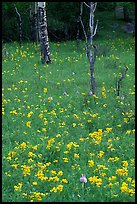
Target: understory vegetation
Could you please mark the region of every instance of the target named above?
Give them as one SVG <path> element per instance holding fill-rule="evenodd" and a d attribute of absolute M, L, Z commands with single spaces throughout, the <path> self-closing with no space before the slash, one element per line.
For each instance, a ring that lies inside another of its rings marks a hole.
<path fill-rule="evenodd" d="M 50 42 L 50 46 L 52 63 L 48 65 L 41 64 L 40 53 L 40 46 L 33 43 L 23 43 L 21 48 L 17 42 L 9 43 L 4 43 L 2 51 L 3 58 L 2 65 L 2 170 L 2 190 L 3 202 L 45 202 L 105 202 L 135 202 L 135 90 L 135 63 L 134 38 L 126 33 L 122 34 L 115 32 L 107 32 L 102 36 L 96 38 L 94 42 L 97 46 L 98 50 L 97 57 L 95 63 L 95 79 L 97 83 L 97 92 L 95 96 L 89 93 L 90 87 L 89 83 L 90 79 L 90 75 L 89 64 L 85 52 L 85 41 Z M 116 83 L 126 66 L 128 68 L 125 78 L 121 81 L 120 88 L 120 95 L 116 96 Z M 87 179 L 87 183 L 79 182 L 83 173 Z"/>

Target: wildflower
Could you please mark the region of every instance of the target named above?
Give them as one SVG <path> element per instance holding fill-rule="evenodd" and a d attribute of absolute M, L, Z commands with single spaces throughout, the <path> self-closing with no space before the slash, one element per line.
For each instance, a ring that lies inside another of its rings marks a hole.
<path fill-rule="evenodd" d="M 80 176 L 80 182 L 87 183 L 87 179 L 85 175 L 83 173 L 81 178 Z"/>
<path fill-rule="evenodd" d="M 63 158 L 63 160 L 64 162 L 68 162 L 68 158 Z"/>
<path fill-rule="evenodd" d="M 59 171 L 57 175 L 60 176 L 64 175 L 63 174 L 63 171 Z"/>
<path fill-rule="evenodd" d="M 89 92 L 89 95 L 93 95 L 93 93 L 91 89 Z"/>
<path fill-rule="evenodd" d="M 111 188 L 113 185 L 114 184 L 110 183 L 107 185 Z"/>
<path fill-rule="evenodd" d="M 126 123 L 130 120 L 128 118 L 124 118 L 124 122 L 126 122 Z"/>
<path fill-rule="evenodd" d="M 47 93 L 48 89 L 46 88 L 44 88 L 43 92 L 44 90 L 44 93 Z"/>
<path fill-rule="evenodd" d="M 54 100 L 52 99 L 54 98 L 50 96 L 49 98 L 48 96 L 48 101 Z"/>
<path fill-rule="evenodd" d="M 54 175 L 56 175 L 56 171 L 52 170 L 51 169 L 51 174 Z"/>
<path fill-rule="evenodd" d="M 130 178 L 129 176 L 127 179 L 128 182 L 131 182 L 132 180 L 131 176 Z"/>
<path fill-rule="evenodd" d="M 73 123 L 72 126 L 75 127 L 76 125 L 76 123 Z"/>
<path fill-rule="evenodd" d="M 68 183 L 68 180 L 66 179 L 62 179 L 61 182 L 64 183 Z"/>
<path fill-rule="evenodd" d="M 74 157 L 75 158 L 79 158 L 79 154 L 76 154 L 75 152 Z"/>
<path fill-rule="evenodd" d="M 12 164 L 11 166 L 15 168 L 16 169 L 18 168 L 16 167 L 20 164 Z"/>
<path fill-rule="evenodd" d="M 126 134 L 130 134 L 131 132 L 131 130 L 127 130 L 126 133 Z"/>
<path fill-rule="evenodd" d="M 30 128 L 31 128 L 31 124 L 30 126 L 31 121 L 28 121 L 26 124 L 27 127 Z"/>
<path fill-rule="evenodd" d="M 23 149 L 26 149 L 27 144 L 24 142 L 19 146 Z"/>
<path fill-rule="evenodd" d="M 104 154 L 103 150 L 102 152 L 101 150 L 98 154 L 98 158 L 102 158 L 102 157 Z"/>
<path fill-rule="evenodd" d="M 79 94 L 79 91 L 76 91 L 76 94 Z"/>
<path fill-rule="evenodd" d="M 122 193 L 123 192 L 127 192 L 128 190 L 128 184 L 125 182 L 123 182 L 121 188 Z"/>
<path fill-rule="evenodd" d="M 67 95 L 67 92 L 66 91 L 62 94 Z"/>
<path fill-rule="evenodd" d="M 128 166 L 128 162 L 127 161 L 123 161 L 123 167 L 127 167 Z"/>
<path fill-rule="evenodd" d="M 94 161 L 93 160 L 88 160 L 89 166 L 89 167 L 93 167 L 94 165 Z"/>
<path fill-rule="evenodd" d="M 61 192 L 63 191 L 63 185 L 58 185 L 56 189 Z"/>
<path fill-rule="evenodd" d="M 32 182 L 32 185 L 37 185 L 37 182 Z"/>

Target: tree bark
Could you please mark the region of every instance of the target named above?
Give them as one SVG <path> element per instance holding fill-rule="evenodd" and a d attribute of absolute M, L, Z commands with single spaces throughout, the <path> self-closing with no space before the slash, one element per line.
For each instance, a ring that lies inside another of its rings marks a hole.
<path fill-rule="evenodd" d="M 37 46 L 39 41 L 39 37 L 38 26 L 38 14 L 37 10 L 38 4 L 37 6 L 38 2 L 35 2 L 35 10 L 34 14 L 35 24 L 35 32 L 36 46 Z"/>
<path fill-rule="evenodd" d="M 93 45 L 93 38 L 96 34 L 97 29 L 98 25 L 98 19 L 95 27 L 94 29 L 94 13 L 97 5 L 97 1 L 96 3 L 94 2 L 90 2 L 88 6 L 88 4 L 84 2 L 81 2 L 80 7 L 80 11 L 79 20 L 81 23 L 83 30 L 86 42 L 86 54 L 90 64 L 90 92 L 89 90 L 90 95 L 95 94 L 96 92 L 96 85 L 94 73 L 94 65 L 96 57 L 97 52 L 97 48 L 96 45 Z M 87 33 L 86 33 L 83 22 L 82 21 L 83 5 L 83 3 L 88 7 L 89 10 L 90 8 L 89 24 L 90 34 L 89 39 L 89 43 L 88 40 Z"/>
<path fill-rule="evenodd" d="M 46 12 L 45 7 L 46 9 L 46 3 L 44 2 L 38 2 L 38 14 L 39 30 L 39 36 L 41 48 L 41 57 L 43 65 L 45 63 L 50 63 L 51 61 L 50 57 L 49 42 L 48 38 L 47 23 Z"/>
<path fill-rule="evenodd" d="M 96 29 L 97 29 L 96 27 L 94 31 L 94 18 L 95 4 L 94 2 L 90 2 L 90 16 L 89 20 L 90 36 L 90 51 L 89 55 L 90 67 L 90 80 L 91 90 L 94 95 L 96 92 L 96 85 L 94 73 L 94 68 L 95 56 L 96 58 L 95 54 L 93 57 L 93 53 L 97 51 L 95 49 L 93 52 L 93 48 L 96 48 L 93 45 L 93 38 L 96 33 Z"/>
<path fill-rule="evenodd" d="M 18 11 L 17 6 L 16 8 L 15 3 L 14 5 L 15 9 L 18 16 L 18 22 L 19 32 L 20 46 L 21 48 L 22 42 L 22 21 L 20 13 Z"/>

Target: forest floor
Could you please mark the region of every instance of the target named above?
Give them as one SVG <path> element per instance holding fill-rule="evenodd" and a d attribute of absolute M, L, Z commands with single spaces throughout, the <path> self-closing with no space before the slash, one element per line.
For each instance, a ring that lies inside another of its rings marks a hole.
<path fill-rule="evenodd" d="M 135 99 L 135 40 L 130 34 L 117 32 L 116 30 L 107 30 L 104 35 L 101 33 L 96 36 L 94 41 L 98 48 L 97 57 L 95 63 L 95 78 L 97 85 L 97 91 L 96 95 L 90 95 L 89 90 L 90 73 L 89 64 L 85 52 L 85 42 L 70 41 L 61 43 L 55 42 L 50 43 L 51 57 L 52 63 L 48 65 L 42 65 L 40 58 L 40 47 L 32 43 L 26 43 L 20 48 L 17 42 L 4 44 L 3 49 L 2 76 L 2 198 L 3 202 L 36 202 L 40 201 L 51 202 L 83 202 L 134 202 L 135 200 Z M 120 95 L 116 97 L 116 83 L 120 78 L 126 67 L 128 68 L 126 75 L 120 85 Z M 85 175 L 84 179 L 85 183 L 79 181 L 83 173 Z"/>

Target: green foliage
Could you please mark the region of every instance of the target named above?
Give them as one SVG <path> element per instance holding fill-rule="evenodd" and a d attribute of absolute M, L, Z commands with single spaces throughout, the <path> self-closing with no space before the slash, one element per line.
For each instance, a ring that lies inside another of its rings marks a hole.
<path fill-rule="evenodd" d="M 47 18 L 48 24 L 49 38 L 50 40 L 59 41 L 70 39 L 76 39 L 77 33 L 77 22 L 80 11 L 80 2 L 47 2 Z M 11 41 L 19 41 L 18 21 L 18 17 L 15 11 L 14 4 L 15 3 L 16 6 L 18 10 L 21 15 L 22 21 L 22 26 L 23 40 L 25 40 L 26 41 L 28 37 L 31 41 L 35 39 L 31 36 L 34 36 L 34 27 L 33 29 L 31 23 L 29 18 L 30 12 L 30 5 L 33 3 L 29 2 L 4 2 L 2 4 L 2 17 L 3 21 L 2 26 L 2 35 L 4 40 Z M 113 13 L 115 5 L 125 5 L 129 8 L 133 8 L 129 10 L 133 10 L 135 6 L 133 2 L 98 2 L 97 7 L 95 14 L 95 19 L 99 19 L 99 27 L 104 27 L 106 30 L 105 26 L 107 21 L 113 16 L 114 19 L 114 13 Z M 83 13 L 82 17 L 84 25 L 86 30 L 88 29 L 89 13 L 89 9 L 84 5 Z M 82 40 L 84 36 L 83 33 L 82 28 L 80 25 L 80 37 Z M 107 15 L 102 17 L 104 11 L 112 11 Z"/>
<path fill-rule="evenodd" d="M 115 6 L 115 2 L 108 2 L 110 3 L 104 2 L 98 2 L 97 9 L 101 11 L 113 11 L 113 10 Z"/>
<path fill-rule="evenodd" d="M 89 95 L 89 81 L 90 77 L 89 64 L 85 52 L 85 41 L 78 42 L 74 41 L 50 43 L 51 55 L 52 64 L 48 65 L 42 65 L 40 58 L 40 44 L 37 48 L 34 43 L 24 43 L 20 49 L 18 42 L 3 44 L 2 79 L 2 153 L 2 162 L 3 166 L 2 173 L 2 196 L 3 202 L 85 202 L 135 202 L 135 126 L 134 122 L 135 106 L 135 77 L 134 72 L 135 68 L 134 38 L 126 33 L 116 32 L 112 32 L 108 26 L 106 32 L 101 31 L 101 37 L 96 37 L 94 43 L 99 47 L 100 53 L 98 53 L 95 63 L 95 78 L 97 82 L 97 94 L 93 96 Z M 121 75 L 121 67 L 126 66 L 129 68 L 126 76 L 123 80 L 121 86 L 120 96 L 116 98 L 116 81 Z M 87 183 L 81 183 L 80 178 L 82 174 L 86 174 Z M 106 46 L 109 50 L 105 49 Z"/>
<path fill-rule="evenodd" d="M 19 13 L 20 13 L 22 21 L 22 26 L 23 40 L 26 40 L 26 37 L 30 37 L 31 35 L 30 23 L 29 18 L 29 9 L 30 3 L 22 2 L 3 2 L 2 7 L 2 17 L 3 21 L 2 28 L 2 35 L 4 40 L 9 41 L 18 41 L 19 39 L 19 35 L 18 16 L 15 10 L 14 4 L 15 4 L 17 8 Z"/>

